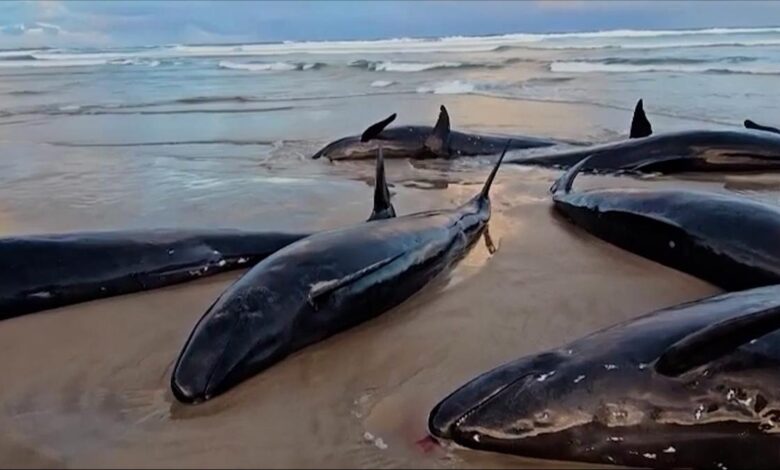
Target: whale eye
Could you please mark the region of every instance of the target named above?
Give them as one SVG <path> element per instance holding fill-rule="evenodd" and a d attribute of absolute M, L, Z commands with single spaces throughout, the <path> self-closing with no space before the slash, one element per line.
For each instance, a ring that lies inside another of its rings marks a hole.
<path fill-rule="evenodd" d="M 549 410 L 545 410 L 534 414 L 534 424 L 536 425 L 543 426 L 552 424 L 554 421 Z"/>

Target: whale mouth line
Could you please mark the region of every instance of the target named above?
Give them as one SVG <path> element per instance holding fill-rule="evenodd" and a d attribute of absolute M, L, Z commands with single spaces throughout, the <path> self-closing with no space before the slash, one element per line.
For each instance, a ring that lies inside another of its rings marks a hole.
<path fill-rule="evenodd" d="M 534 376 L 536 372 L 529 372 L 500 386 L 462 413 L 455 419 L 450 422 L 444 429 L 435 429 L 432 425 L 430 431 L 432 436 L 439 441 L 452 442 L 460 445 L 460 441 L 455 437 L 461 434 L 458 430 L 459 426 L 470 416 L 474 414 L 493 400 L 508 388 L 522 381 L 526 381 Z M 439 404 L 436 411 L 447 399 L 443 402 Z"/>
<path fill-rule="evenodd" d="M 209 400 L 214 394 L 212 384 L 216 373 L 226 360 L 227 351 L 229 351 L 236 337 L 236 332 L 239 331 L 239 327 L 245 322 L 245 315 L 240 314 L 231 327 L 228 339 L 219 356 L 219 360 L 214 365 L 209 375 L 203 390 L 202 398 L 203 402 Z M 227 376 L 233 368 L 232 366 L 227 373 L 223 374 L 223 378 Z"/>
<path fill-rule="evenodd" d="M 236 333 L 244 322 L 244 315 L 240 315 L 229 327 L 229 332 L 228 339 L 219 354 L 218 359 L 208 373 L 208 377 L 203 388 L 193 389 L 190 387 L 184 386 L 177 380 L 176 373 L 184 356 L 180 357 L 175 369 L 171 382 L 171 388 L 175 397 L 179 402 L 191 405 L 195 405 L 207 401 L 215 395 L 212 383 L 217 372 L 226 360 L 226 353 L 235 340 Z M 192 337 L 188 341 L 185 350 L 190 344 Z"/>

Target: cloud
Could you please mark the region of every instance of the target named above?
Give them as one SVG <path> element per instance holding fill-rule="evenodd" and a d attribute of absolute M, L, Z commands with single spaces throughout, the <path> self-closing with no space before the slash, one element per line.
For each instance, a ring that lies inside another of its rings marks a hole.
<path fill-rule="evenodd" d="M 34 36 L 43 34 L 52 36 L 53 34 L 55 36 L 63 32 L 62 28 L 53 24 L 41 22 L 37 22 L 30 25 L 22 23 L 17 24 L 0 26 L 0 31 L 1 33 L 13 36 L 19 36 L 32 35 Z"/>
<path fill-rule="evenodd" d="M 502 34 L 513 32 L 543 32 L 609 29 L 659 29 L 725 26 L 764 26 L 780 16 L 780 2 L 684 2 L 573 0 L 539 0 L 528 2 L 482 1 L 380 1 L 370 2 L 330 1 L 278 1 L 256 2 L 230 1 L 107 1 L 0 1 L 0 16 L 7 24 L 0 26 L 1 47 L 149 45 L 153 44 L 241 42 L 293 40 L 371 39 L 392 37 Z"/>
<path fill-rule="evenodd" d="M 4 47 L 44 47 L 53 45 L 86 46 L 100 43 L 105 44 L 110 43 L 110 39 L 107 35 L 96 32 L 81 33 L 68 31 L 55 24 L 44 22 L 35 22 L 31 23 L 21 23 L 0 25 L 0 35 Z"/>

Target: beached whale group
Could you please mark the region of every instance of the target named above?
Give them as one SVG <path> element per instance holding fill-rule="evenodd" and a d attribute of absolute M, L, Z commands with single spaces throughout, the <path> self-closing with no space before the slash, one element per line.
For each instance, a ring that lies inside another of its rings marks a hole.
<path fill-rule="evenodd" d="M 359 136 L 348 136 L 332 142 L 314 154 L 312 159 L 326 158 L 332 161 L 367 159 L 374 158 L 379 147 L 383 148 L 386 158 L 413 158 L 417 159 L 466 157 L 497 154 L 507 140 L 511 140 L 510 150 L 550 148 L 548 152 L 531 156 L 519 156 L 508 158 L 506 163 L 554 168 L 567 168 L 592 155 L 584 169 L 590 171 L 630 173 L 669 173 L 715 171 L 760 171 L 780 169 L 780 130 L 745 119 L 743 130 L 694 130 L 655 134 L 644 110 L 643 101 L 639 100 L 635 108 L 628 139 L 596 145 L 519 135 L 484 135 L 451 131 L 450 117 L 445 107 L 441 107 L 435 127 L 421 126 L 386 127 L 396 119 L 395 114 L 370 126 Z M 567 144 L 567 150 L 554 150 L 562 144 Z"/>
<path fill-rule="evenodd" d="M 780 467 L 780 386 L 780 208 L 735 195 L 678 189 L 619 189 L 575 191 L 573 183 L 582 171 L 604 171 L 617 173 L 775 170 L 780 168 L 780 130 L 746 120 L 743 130 L 704 130 L 654 134 L 640 99 L 635 109 L 628 139 L 610 144 L 589 145 L 525 136 L 481 135 L 451 131 L 448 111 L 442 106 L 435 126 L 389 127 L 396 114 L 368 127 L 360 136 L 345 137 L 325 146 L 312 157 L 336 160 L 375 158 L 374 202 L 368 220 L 348 227 L 313 233 L 154 230 L 39 235 L 0 239 L 0 320 L 79 302 L 161 287 L 232 269 L 251 268 L 217 298 L 193 328 L 176 361 L 169 381 L 173 397 L 186 404 L 206 401 L 245 381 L 298 350 L 390 311 L 455 266 L 486 231 L 491 215 L 490 187 L 502 162 L 567 169 L 550 188 L 555 213 L 595 236 L 634 253 L 710 282 L 728 293 L 645 314 L 555 349 L 524 357 L 484 373 L 444 398 L 430 413 L 428 427 L 433 437 L 469 448 L 548 459 L 645 467 L 744 468 Z M 397 216 L 385 178 L 384 158 L 454 158 L 483 155 L 498 155 L 480 191 L 457 207 Z M 514 158 L 507 153 L 530 148 L 550 148 L 549 153 Z"/>

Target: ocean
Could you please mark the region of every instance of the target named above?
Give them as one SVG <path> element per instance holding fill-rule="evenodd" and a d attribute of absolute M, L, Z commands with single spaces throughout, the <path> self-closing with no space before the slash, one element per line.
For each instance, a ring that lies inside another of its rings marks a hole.
<path fill-rule="evenodd" d="M 189 192 L 194 200 L 252 185 L 240 164 L 263 165 L 276 176 L 352 173 L 304 161 L 321 145 L 344 135 L 359 133 L 371 123 L 397 111 L 399 124 L 434 124 L 440 103 L 450 106 L 454 128 L 494 132 L 513 132 L 601 142 L 625 136 L 634 102 L 643 97 L 650 117 L 664 130 L 710 127 L 739 127 L 745 118 L 775 126 L 780 119 L 776 111 L 780 96 L 780 27 L 657 31 L 623 30 L 597 32 L 323 42 L 295 42 L 221 45 L 168 45 L 115 49 L 0 49 L 0 146 L 5 155 L 0 164 L 0 197 L 18 201 L 5 212 L 19 212 L 30 222 L 40 208 L 47 209 L 49 202 L 38 199 L 40 187 L 58 193 L 66 213 L 74 207 L 93 209 L 112 226 L 122 222 L 156 225 L 168 219 L 160 215 L 144 219 L 155 207 L 123 207 L 124 217 L 114 217 L 109 205 L 131 198 L 157 201 L 157 208 L 176 208 L 176 197 Z M 578 115 L 549 116 L 518 112 L 531 101 L 537 110 L 566 106 Z M 57 229 L 46 214 L 29 229 Z M 178 165 L 165 161 L 178 158 L 191 163 Z M 145 186 L 146 196 L 137 194 Z"/>
<path fill-rule="evenodd" d="M 372 210 L 373 161 L 333 162 L 309 159 L 326 142 L 350 135 L 395 112 L 398 124 L 434 124 L 440 104 L 449 107 L 453 129 L 530 135 L 599 143 L 626 137 L 635 101 L 641 97 L 656 132 L 701 128 L 740 128 L 746 117 L 767 125 L 780 126 L 780 27 L 652 31 L 629 30 L 492 36 L 214 45 L 165 45 L 104 49 L 0 49 L 0 233 L 13 234 L 153 227 L 177 227 L 317 230 L 361 222 Z M 558 171 L 503 165 L 494 186 L 490 233 L 499 250 L 493 255 L 479 245 L 441 286 L 432 287 L 390 313 L 303 351 L 217 399 L 193 408 L 176 404 L 167 388 L 172 362 L 198 318 L 238 274 L 227 274 L 186 285 L 92 302 L 2 322 L 0 332 L 0 376 L 9 378 L 0 392 L 0 452 L 6 465 L 36 467 L 179 467 L 183 466 L 358 467 L 539 467 L 542 463 L 476 452 L 420 446 L 428 411 L 437 401 L 470 378 L 508 360 L 562 344 L 600 328 L 657 309 L 718 292 L 714 287 L 591 238 L 551 215 L 548 189 Z M 472 196 L 484 182 L 490 158 L 467 158 L 450 161 L 387 161 L 389 180 L 398 214 L 458 205 Z M 681 186 L 740 193 L 780 204 L 780 181 L 771 175 L 727 175 L 695 179 L 584 176 L 576 182 L 584 186 Z"/>
<path fill-rule="evenodd" d="M 655 113 L 732 124 L 746 113 L 758 119 L 776 120 L 777 78 L 780 73 L 780 28 L 717 28 L 700 30 L 643 31 L 639 30 L 420 39 L 404 38 L 371 41 L 303 42 L 221 45 L 170 45 L 120 49 L 62 49 L 0 50 L 0 70 L 4 120 L 23 116 L 104 114 L 163 111 L 165 106 L 179 106 L 177 110 L 194 112 L 215 104 L 249 104 L 269 103 L 390 94 L 484 95 L 497 97 L 585 103 L 628 109 L 638 96 L 646 99 Z"/>

